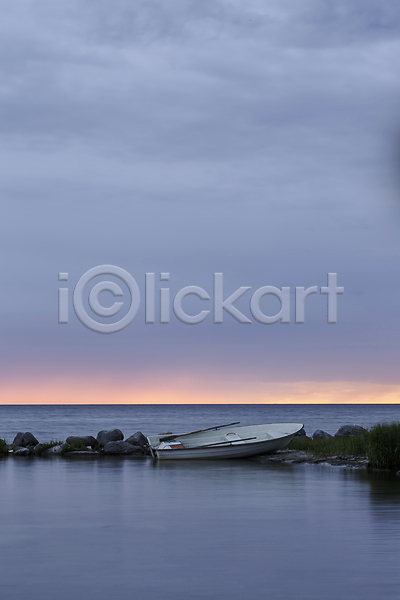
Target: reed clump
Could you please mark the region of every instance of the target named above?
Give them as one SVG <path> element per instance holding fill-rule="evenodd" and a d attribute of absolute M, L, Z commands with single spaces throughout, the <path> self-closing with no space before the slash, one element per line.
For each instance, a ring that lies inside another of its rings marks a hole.
<path fill-rule="evenodd" d="M 83 441 L 84 440 L 78 440 L 70 443 L 65 442 L 62 447 L 61 452 L 61 454 L 65 454 L 69 452 L 76 451 L 86 451 L 89 449 L 88 448 Z"/>
<path fill-rule="evenodd" d="M 342 457 L 349 456 L 366 457 L 368 452 L 369 436 L 369 431 L 356 436 L 346 437 L 333 437 L 328 439 L 294 438 L 287 449 L 301 450 L 312 453 L 319 456 L 338 456 Z"/>
<path fill-rule="evenodd" d="M 377 469 L 396 470 L 400 470 L 400 423 L 392 423 L 390 424 L 379 424 L 374 426 L 368 431 L 363 432 L 358 435 L 346 437 L 333 437 L 326 439 L 316 439 L 295 437 L 288 446 L 288 449 L 309 452 L 317 456 L 326 457 L 367 457 L 369 462 L 369 467 Z"/>
<path fill-rule="evenodd" d="M 64 443 L 61 441 L 51 440 L 50 442 L 46 443 L 38 444 L 34 449 L 32 452 L 37 456 L 42 456 L 45 451 L 46 450 L 56 446 L 62 445 Z"/>
<path fill-rule="evenodd" d="M 8 455 L 9 451 L 9 447 L 7 444 L 4 439 L 0 439 L 0 456 L 3 456 Z"/>
<path fill-rule="evenodd" d="M 390 424 L 379 424 L 371 428 L 369 432 L 369 442 L 368 457 L 371 468 L 395 470 L 400 469 L 400 423 L 392 423 Z"/>

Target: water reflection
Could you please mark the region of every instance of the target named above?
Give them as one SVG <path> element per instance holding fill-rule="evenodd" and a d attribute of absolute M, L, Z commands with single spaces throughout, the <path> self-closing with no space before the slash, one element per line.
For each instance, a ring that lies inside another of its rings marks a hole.
<path fill-rule="evenodd" d="M 35 598 L 56 596 L 60 600 L 83 597 L 107 599 L 118 594 L 181 599 L 269 597 L 278 600 L 292 596 L 306 600 L 340 598 L 375 600 L 384 593 L 386 599 L 397 600 L 399 587 L 400 481 L 392 476 L 319 466 L 267 464 L 241 460 L 233 461 L 155 462 L 148 460 L 116 460 L 111 457 L 104 460 L 9 460 L 0 462 L 0 571 L 0 597 L 21 598 L 28 595 Z"/>

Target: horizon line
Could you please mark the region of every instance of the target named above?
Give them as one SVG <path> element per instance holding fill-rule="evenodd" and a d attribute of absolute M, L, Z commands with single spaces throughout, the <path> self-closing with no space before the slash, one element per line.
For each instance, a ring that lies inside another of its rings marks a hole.
<path fill-rule="evenodd" d="M 363 401 L 343 402 L 339 401 L 335 402 L 319 402 L 315 401 L 306 402 L 302 401 L 260 402 L 169 402 L 128 402 L 108 403 L 104 402 L 98 403 L 85 402 L 55 403 L 0 403 L 0 406 L 8 407 L 23 406 L 86 406 L 204 406 L 288 406 L 292 405 L 315 406 L 338 406 L 349 405 L 356 406 L 375 405 L 379 406 L 390 405 L 400 405 L 400 400 L 393 400 L 391 401 Z"/>

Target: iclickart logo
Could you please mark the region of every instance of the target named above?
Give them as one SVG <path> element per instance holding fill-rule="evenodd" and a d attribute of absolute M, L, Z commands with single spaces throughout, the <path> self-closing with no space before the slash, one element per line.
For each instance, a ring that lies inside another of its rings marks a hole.
<path fill-rule="evenodd" d="M 119 267 L 110 265 L 103 265 L 92 268 L 81 277 L 75 287 L 72 299 L 75 312 L 78 318 L 87 328 L 100 333 L 114 333 L 127 327 L 137 315 L 141 302 L 141 292 L 135 279 L 125 270 Z M 290 287 L 277 288 L 273 286 L 263 286 L 254 291 L 249 300 L 250 312 L 256 322 L 266 325 L 278 323 L 290 324 Z M 327 286 L 313 286 L 306 289 L 302 287 L 295 287 L 295 324 L 305 323 L 305 300 L 309 295 L 319 293 L 327 296 L 327 321 L 332 324 L 337 322 L 337 296 L 344 293 L 344 287 L 337 287 L 337 273 L 328 273 Z M 235 307 L 234 303 L 251 289 L 250 285 L 239 287 L 234 293 L 224 299 L 223 273 L 214 273 L 214 282 L 212 298 L 213 324 L 223 324 L 224 310 L 241 324 L 252 324 L 251 320 Z M 202 310 L 193 316 L 184 310 L 184 301 L 187 296 L 193 295 L 203 302 L 211 300 L 209 292 L 198 286 L 190 285 L 179 290 L 172 301 L 172 311 L 176 318 L 183 323 L 191 325 L 199 324 L 209 317 L 211 310 Z M 145 324 L 152 324 L 156 323 L 156 280 L 155 273 L 146 273 L 144 288 Z M 170 289 L 162 286 L 159 291 L 159 302 L 158 319 L 161 324 L 170 324 L 171 310 Z M 69 323 L 69 287 L 59 287 L 59 298 L 58 323 L 63 324 Z M 263 313 L 260 307 L 260 300 L 267 295 L 274 295 L 280 302 L 280 311 L 272 317 Z M 107 275 L 119 279 L 127 289 L 130 299 L 126 300 L 127 294 L 115 281 L 99 281 L 92 286 L 89 292 L 85 291 L 91 281 Z M 104 292 L 110 292 L 114 298 L 122 298 L 123 302 L 115 300 L 111 306 L 104 306 L 100 301 L 100 295 Z M 169 281 L 169 273 L 160 273 L 160 282 Z M 58 277 L 59 281 L 68 281 L 68 273 L 59 273 Z M 118 321 L 106 322 L 124 311 L 124 316 Z M 102 318 L 104 322 L 100 322 L 96 317 Z M 88 310 L 92 311 L 92 316 L 88 315 Z"/>

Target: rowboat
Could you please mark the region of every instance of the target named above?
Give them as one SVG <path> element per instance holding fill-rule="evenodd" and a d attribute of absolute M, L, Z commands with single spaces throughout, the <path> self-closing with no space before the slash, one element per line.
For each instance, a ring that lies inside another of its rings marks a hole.
<path fill-rule="evenodd" d="M 272 453 L 284 448 L 303 427 L 303 424 L 293 423 L 287 423 L 265 424 L 237 427 L 238 422 L 195 431 L 175 434 L 171 433 L 155 435 L 147 437 L 151 453 L 154 458 L 160 460 L 195 459 L 217 459 L 240 458 Z"/>

